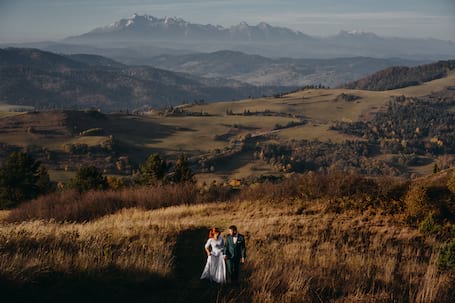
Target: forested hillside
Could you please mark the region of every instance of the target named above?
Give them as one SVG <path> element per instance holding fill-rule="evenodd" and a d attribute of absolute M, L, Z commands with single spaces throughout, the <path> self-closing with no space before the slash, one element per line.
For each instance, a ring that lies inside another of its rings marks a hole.
<path fill-rule="evenodd" d="M 448 71 L 455 69 L 455 60 L 451 60 L 447 61 L 438 61 L 440 62 L 414 67 L 391 67 L 378 72 L 372 75 L 351 83 L 349 83 L 343 86 L 344 88 L 380 91 L 395 89 L 416 85 L 446 76 Z"/>
<path fill-rule="evenodd" d="M 257 87 L 232 80 L 216 79 L 206 79 L 144 66 L 125 66 L 108 59 L 97 56 L 63 56 L 34 49 L 18 49 L 10 48 L 0 50 L 0 100 L 9 104 L 33 106 L 40 109 L 53 108 L 87 108 L 94 107 L 106 110 L 118 110 L 133 109 L 145 106 L 160 107 L 203 100 L 207 102 L 245 98 L 251 96 L 269 95 L 290 88 L 268 87 Z"/>

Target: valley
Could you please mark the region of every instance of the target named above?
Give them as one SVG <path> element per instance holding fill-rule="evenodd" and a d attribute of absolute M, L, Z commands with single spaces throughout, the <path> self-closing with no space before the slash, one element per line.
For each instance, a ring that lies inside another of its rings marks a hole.
<path fill-rule="evenodd" d="M 214 180 L 225 181 L 263 175 L 279 175 L 290 171 L 255 156 L 255 150 L 267 144 L 286 144 L 293 141 L 319 141 L 337 145 L 347 141 L 367 143 L 368 139 L 334 130 L 333 126 L 338 122 L 351 123 L 370 121 L 377 112 L 384 111 L 391 98 L 413 98 L 426 96 L 438 91 L 445 91 L 455 83 L 455 72 L 449 72 L 447 76 L 420 85 L 385 91 L 374 91 L 343 89 L 307 89 L 279 96 L 202 104 L 185 104 L 165 109 L 140 112 L 134 114 L 122 112 L 108 114 L 95 111 L 63 111 L 59 110 L 13 113 L 3 110 L 0 131 L 0 142 L 14 149 L 28 149 L 35 152 L 38 158 L 50 167 L 53 179 L 64 181 L 83 163 L 93 163 L 110 175 L 129 175 L 151 153 L 158 153 L 170 159 L 175 159 L 181 154 L 185 154 L 191 161 L 200 181 L 210 182 Z M 411 165 L 400 173 L 413 172 L 420 175 L 430 173 L 435 163 L 440 165 L 437 155 L 421 154 L 426 164 Z M 387 165 L 395 166 L 393 157 L 385 157 L 375 151 L 369 157 L 380 161 L 393 159 Z"/>

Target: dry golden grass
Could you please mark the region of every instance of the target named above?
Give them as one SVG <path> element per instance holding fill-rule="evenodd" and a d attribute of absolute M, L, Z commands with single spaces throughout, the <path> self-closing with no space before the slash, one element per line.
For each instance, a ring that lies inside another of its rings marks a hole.
<path fill-rule="evenodd" d="M 404 88 L 391 91 L 399 94 L 403 94 L 407 96 L 423 96 L 429 94 L 429 92 L 442 90 L 443 88 L 454 85 L 455 81 L 455 71 L 450 71 L 446 77 L 427 82 L 417 86 L 412 86 Z"/>
<path fill-rule="evenodd" d="M 352 136 L 336 131 L 330 130 L 330 125 L 328 124 L 310 123 L 305 125 L 283 129 L 280 130 L 274 134 L 277 138 L 285 141 L 294 140 L 317 140 L 325 142 L 329 141 L 329 140 L 335 143 L 341 143 L 347 140 L 359 140 L 359 138 Z"/>
<path fill-rule="evenodd" d="M 18 112 L 0 111 L 0 112 L 0 119 L 6 117 L 17 115 L 22 114 Z M 0 107 L 1 109 L 1 105 Z"/>
<path fill-rule="evenodd" d="M 420 96 L 429 94 L 433 91 L 438 91 L 455 84 L 455 72 L 450 72 L 447 77 L 431 81 L 417 86 L 413 86 L 401 89 L 385 91 L 370 91 L 343 89 L 312 89 L 301 91 L 287 95 L 281 98 L 260 98 L 229 102 L 220 102 L 203 105 L 197 105 L 186 108 L 196 112 L 203 111 L 211 114 L 224 115 L 228 109 L 237 113 L 241 113 L 248 108 L 251 112 L 267 110 L 295 114 L 303 114 L 312 121 L 316 123 L 325 123 L 329 121 L 336 121 L 347 120 L 354 121 L 366 118 L 386 104 L 391 96 Z M 351 102 L 335 101 L 336 97 L 342 93 L 356 95 L 362 97 L 357 102 Z"/>
<path fill-rule="evenodd" d="M 10 211 L 8 210 L 0 210 L 0 221 L 2 221 L 9 215 Z"/>
<path fill-rule="evenodd" d="M 381 215 L 372 211 L 336 214 L 327 210 L 326 201 L 289 200 L 280 202 L 248 201 L 171 207 L 150 211 L 135 209 L 126 209 L 89 223 L 77 224 L 70 223 L 62 224 L 40 221 L 15 224 L 2 224 L 0 230 L 1 243 L 10 243 L 1 247 L 0 268 L 3 275 L 17 275 L 26 277 L 50 269 L 63 272 L 78 271 L 100 271 L 109 266 L 139 272 L 138 276 L 157 275 L 163 279 L 177 278 L 163 295 L 161 301 L 179 300 L 196 302 L 195 292 L 205 300 L 221 302 L 442 302 L 449 302 L 453 297 L 453 277 L 437 269 L 434 239 L 424 237 L 419 231 L 402 223 L 401 218 Z M 202 255 L 206 229 L 213 225 L 226 229 L 233 222 L 247 238 L 248 259 L 242 270 L 242 283 L 239 287 L 215 289 L 216 300 L 204 291 L 213 287 L 201 285 L 198 279 L 204 264 Z M 180 281 L 181 275 L 177 269 L 179 263 L 185 281 Z M 188 231 L 203 231 L 195 234 Z"/>
<path fill-rule="evenodd" d="M 238 131 L 238 136 L 242 135 L 270 130 L 277 124 L 285 125 L 290 122 L 297 122 L 297 119 L 281 117 L 243 116 L 224 116 L 225 112 L 222 116 L 196 117 L 151 117 L 150 120 L 158 123 L 161 125 L 177 127 L 180 129 L 171 135 L 146 145 L 147 147 L 154 148 L 165 151 L 169 154 L 176 154 L 183 151 L 190 154 L 197 154 L 201 152 L 206 152 L 217 148 L 221 149 L 228 145 L 228 140 L 216 140 L 214 135 L 221 135 L 230 131 L 235 124 L 245 128 Z"/>

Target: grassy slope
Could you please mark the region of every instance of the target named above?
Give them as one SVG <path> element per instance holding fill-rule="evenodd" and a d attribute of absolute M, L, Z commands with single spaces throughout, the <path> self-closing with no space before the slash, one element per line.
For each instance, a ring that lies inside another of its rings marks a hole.
<path fill-rule="evenodd" d="M 6 277 L 14 271 L 17 278 L 25 277 L 24 284 L 11 284 L 7 290 L 14 294 L 17 289 L 25 289 L 46 299 L 50 294 L 55 298 L 64 295 L 76 302 L 98 290 L 98 297 L 120 302 L 124 300 L 157 300 L 161 302 L 199 302 L 203 300 L 222 302 L 361 302 L 447 302 L 453 277 L 437 270 L 435 262 L 437 255 L 433 252 L 434 241 L 403 223 L 401 219 L 372 212 L 361 213 L 351 212 L 336 214 L 326 210 L 325 202 L 296 200 L 271 203 L 263 201 L 250 201 L 173 207 L 149 211 L 131 209 L 84 224 L 35 222 L 16 224 L 0 224 L 0 237 L 17 244 L 0 258 L 0 267 Z M 248 249 L 248 261 L 242 270 L 241 286 L 220 288 L 203 284 L 199 279 L 204 263 L 203 246 L 208 228 L 215 225 L 225 229 L 234 222 L 246 237 Z M 21 251 L 21 246 L 34 241 L 40 244 Z M 34 283 L 27 281 L 32 276 Z"/>
<path fill-rule="evenodd" d="M 447 77 L 428 82 L 418 86 L 414 86 L 401 89 L 380 92 L 344 89 L 311 89 L 302 91 L 287 95 L 282 98 L 267 98 L 249 99 L 231 102 L 220 102 L 203 105 L 192 106 L 191 109 L 196 112 L 203 111 L 213 114 L 223 114 L 229 109 L 235 112 L 243 112 L 244 109 L 250 109 L 250 111 L 262 111 L 266 109 L 291 113 L 302 114 L 311 119 L 324 121 L 348 119 L 355 121 L 366 117 L 388 101 L 389 97 L 402 95 L 409 96 L 422 96 L 455 84 L 455 72 L 450 72 Z M 362 97 L 358 102 L 335 102 L 334 99 L 343 92 L 349 94 L 356 95 Z"/>

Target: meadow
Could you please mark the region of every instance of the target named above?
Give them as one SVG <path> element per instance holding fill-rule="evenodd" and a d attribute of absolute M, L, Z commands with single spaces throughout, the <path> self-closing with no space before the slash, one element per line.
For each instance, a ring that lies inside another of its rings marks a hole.
<path fill-rule="evenodd" d="M 452 271 L 440 267 L 440 249 L 451 235 L 451 216 L 442 212 L 444 219 L 435 224 L 439 232 L 429 232 L 413 219 L 414 210 L 409 194 L 417 184 L 441 192 L 437 199 L 429 197 L 421 208 L 425 211 L 453 207 L 453 197 L 443 189 L 451 172 L 446 171 L 434 176 L 413 181 L 385 178 L 376 180 L 352 175 L 323 176 L 311 174 L 275 183 L 256 184 L 231 193 L 223 187 L 193 190 L 191 186 L 130 189 L 117 192 L 89 192 L 80 196 L 70 192 L 45 196 L 14 209 L 0 214 L 0 288 L 2 296 L 22 301 L 79 301 L 198 302 L 453 302 L 455 277 Z M 222 227 L 224 235 L 231 224 L 237 224 L 247 243 L 247 263 L 242 267 L 241 284 L 218 286 L 198 280 L 205 262 L 203 248 L 210 226 Z"/>

